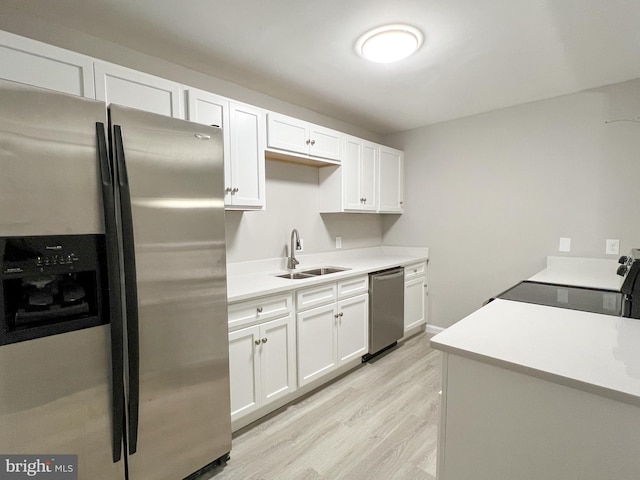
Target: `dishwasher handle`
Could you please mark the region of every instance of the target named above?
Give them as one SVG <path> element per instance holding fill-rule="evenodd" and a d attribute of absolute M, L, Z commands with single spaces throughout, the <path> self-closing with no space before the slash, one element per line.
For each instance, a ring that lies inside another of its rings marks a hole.
<path fill-rule="evenodd" d="M 404 276 L 404 268 L 398 268 L 400 269 L 395 269 L 384 271 L 373 273 L 369 275 L 372 280 L 379 281 L 377 280 L 384 281 L 389 280 L 397 277 Z"/>

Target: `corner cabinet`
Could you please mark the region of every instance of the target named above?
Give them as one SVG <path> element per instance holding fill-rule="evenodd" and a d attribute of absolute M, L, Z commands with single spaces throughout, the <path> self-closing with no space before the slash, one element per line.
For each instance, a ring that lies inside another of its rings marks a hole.
<path fill-rule="evenodd" d="M 182 85 L 165 79 L 106 62 L 96 61 L 94 64 L 96 99 L 103 101 L 108 104 L 113 103 L 146 111 L 176 118 L 184 118 L 183 97 L 183 89 Z"/>
<path fill-rule="evenodd" d="M 325 159 L 338 164 L 342 158 L 342 141 L 343 133 L 316 125 L 294 118 L 272 112 L 268 112 L 267 117 L 267 148 L 276 152 L 280 151 L 305 158 L 316 158 Z"/>
<path fill-rule="evenodd" d="M 223 129 L 225 178 L 225 208 L 229 210 L 260 210 L 265 208 L 264 131 L 264 113 L 261 109 L 242 104 L 211 93 L 193 88 L 187 88 L 187 118 L 192 121 L 209 125 L 217 125 Z"/>
<path fill-rule="evenodd" d="M 385 146 L 380 146 L 379 163 L 378 187 L 379 197 L 379 207 L 378 211 L 381 213 L 403 213 L 403 166 L 404 157 L 402 151 Z"/>
<path fill-rule="evenodd" d="M 93 64 L 92 58 L 63 49 L 6 32 L 0 30 L 0 65 L 4 65 L 0 72 L 0 78 L 60 92 L 88 98 L 95 99 Z"/>

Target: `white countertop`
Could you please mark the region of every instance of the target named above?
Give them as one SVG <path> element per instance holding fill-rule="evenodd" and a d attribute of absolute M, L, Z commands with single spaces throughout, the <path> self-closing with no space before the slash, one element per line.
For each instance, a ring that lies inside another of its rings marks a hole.
<path fill-rule="evenodd" d="M 483 307 L 432 338 L 430 343 L 434 348 L 510 369 L 611 398 L 640 406 L 640 320 L 571 310 L 499 299 Z"/>
<path fill-rule="evenodd" d="M 404 266 L 414 263 L 427 260 L 429 255 L 428 248 L 416 247 L 403 247 L 383 246 L 339 251 L 317 254 L 306 255 L 302 254 L 296 256 L 300 263 L 294 271 L 301 271 L 323 266 L 330 266 L 348 268 L 349 270 L 328 275 L 296 280 L 279 278 L 277 274 L 289 272 L 285 267 L 286 258 L 279 258 L 248 262 L 228 263 L 227 268 L 227 274 L 228 302 L 231 303 L 255 297 L 278 293 L 343 279 L 350 277 L 397 266 Z"/>
<path fill-rule="evenodd" d="M 617 259 L 606 259 L 571 257 L 563 257 L 549 256 L 547 259 L 547 267 L 530 278 L 528 280 L 547 283 L 613 290 L 619 290 L 624 279 L 616 274 L 618 266 Z"/>

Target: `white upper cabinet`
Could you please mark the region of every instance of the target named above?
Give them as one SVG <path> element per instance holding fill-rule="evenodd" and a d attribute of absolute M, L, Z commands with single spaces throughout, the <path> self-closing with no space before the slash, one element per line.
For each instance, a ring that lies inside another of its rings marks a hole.
<path fill-rule="evenodd" d="M 223 97 L 208 92 L 193 88 L 188 87 L 186 92 L 187 104 L 187 119 L 190 121 L 204 124 L 217 126 L 223 129 L 223 144 L 224 168 L 225 178 L 224 182 L 225 188 L 224 196 L 225 200 L 225 206 L 230 206 L 232 201 L 232 183 L 231 179 L 230 132 L 229 100 Z"/>
<path fill-rule="evenodd" d="M 265 136 L 264 113 L 261 109 L 238 103 L 208 92 L 189 87 L 187 91 L 187 101 L 188 105 L 187 118 L 192 121 L 209 125 L 217 125 L 223 129 L 225 178 L 225 208 L 232 210 L 247 210 L 264 209 L 265 203 L 264 141 Z"/>
<path fill-rule="evenodd" d="M 112 103 L 177 118 L 184 118 L 182 95 L 182 85 L 168 80 L 120 66 L 100 61 L 96 61 L 94 65 L 96 98 L 108 104 Z"/>
<path fill-rule="evenodd" d="M 344 143 L 344 155 L 341 167 L 326 166 L 319 170 L 319 208 L 321 213 L 338 212 L 393 213 L 403 213 L 403 152 L 358 138 L 346 135 Z"/>
<path fill-rule="evenodd" d="M 378 177 L 379 181 L 379 212 L 384 213 L 402 213 L 403 209 L 403 152 L 399 150 L 384 146 L 380 146 L 379 173 Z"/>
<path fill-rule="evenodd" d="M 376 213 L 378 209 L 377 186 L 378 176 L 379 146 L 365 140 L 347 135 L 344 142 L 344 157 L 341 167 L 322 167 L 319 172 L 319 183 L 320 187 L 319 206 L 321 213 L 336 212 L 365 212 Z"/>
<path fill-rule="evenodd" d="M 378 206 L 376 193 L 377 187 L 377 172 L 379 149 L 377 145 L 354 137 L 347 137 L 345 144 L 345 155 L 343 163 L 343 186 L 344 210 L 369 211 L 376 211 Z"/>
<path fill-rule="evenodd" d="M 272 112 L 267 114 L 267 148 L 278 151 L 282 151 L 305 158 L 318 158 L 328 160 L 332 163 L 339 163 L 342 158 L 342 145 L 343 133 L 316 125 L 294 118 Z"/>
<path fill-rule="evenodd" d="M 230 183 L 227 188 L 231 190 L 226 193 L 232 197 L 228 203 L 231 208 L 243 210 L 250 209 L 265 209 L 265 189 L 265 114 L 262 109 L 230 101 Z"/>
<path fill-rule="evenodd" d="M 89 57 L 9 33 L 0 30 L 0 78 L 49 89 L 60 92 L 94 99 L 95 95 L 93 75 L 93 59 Z"/>

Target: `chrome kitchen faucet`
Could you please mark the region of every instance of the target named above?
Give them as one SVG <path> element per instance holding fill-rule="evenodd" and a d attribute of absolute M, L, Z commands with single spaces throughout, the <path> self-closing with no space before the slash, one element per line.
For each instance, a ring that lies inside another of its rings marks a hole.
<path fill-rule="evenodd" d="M 300 242 L 300 238 L 297 229 L 293 229 L 291 233 L 291 240 L 290 245 L 289 256 L 287 259 L 287 269 L 295 269 L 296 265 L 300 263 L 295 257 L 295 253 L 297 246 Z M 294 241 L 295 238 L 295 243 Z"/>

